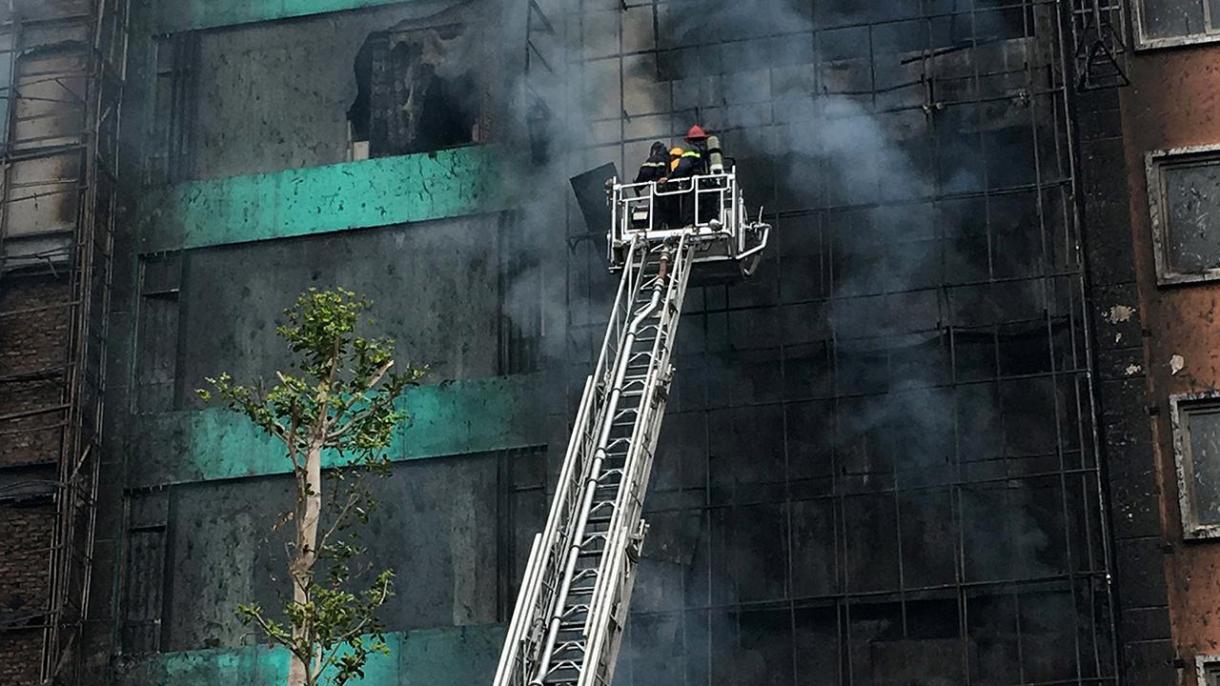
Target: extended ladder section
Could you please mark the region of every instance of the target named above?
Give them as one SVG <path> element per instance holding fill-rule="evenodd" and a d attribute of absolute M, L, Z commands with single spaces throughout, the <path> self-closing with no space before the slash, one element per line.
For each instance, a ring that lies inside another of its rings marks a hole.
<path fill-rule="evenodd" d="M 609 686 L 626 619 L 641 547 L 647 528 L 641 515 L 673 373 L 671 358 L 685 293 L 694 266 L 704 270 L 724 263 L 740 273 L 751 271 L 771 227 L 745 219 L 732 175 L 717 174 L 702 186 L 699 180 L 686 183 L 692 203 L 696 193 L 707 193 L 709 210 L 692 210 L 690 226 L 660 225 L 652 216 L 639 216 L 639 207 L 655 214 L 668 190 L 649 183 L 640 188 L 611 183 L 615 220 L 610 233 L 611 267 L 622 274 L 597 366 L 586 382 L 545 528 L 535 537 L 495 679 L 494 686 Z"/>
<path fill-rule="evenodd" d="M 640 238 L 629 246 L 611 320 L 595 372 L 587 379 L 545 531 L 536 536 L 495 682 L 498 686 L 609 684 L 626 614 L 644 529 L 641 513 L 672 375 L 670 359 L 692 260 L 692 243 L 684 236 L 670 243 L 651 244 Z"/>

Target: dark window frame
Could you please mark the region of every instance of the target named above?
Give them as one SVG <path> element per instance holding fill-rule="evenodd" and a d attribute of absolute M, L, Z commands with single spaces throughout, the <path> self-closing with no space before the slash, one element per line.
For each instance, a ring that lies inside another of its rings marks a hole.
<path fill-rule="evenodd" d="M 1220 266 L 1200 272 L 1183 273 L 1174 270 L 1168 255 L 1169 244 L 1168 225 L 1169 212 L 1168 201 L 1168 190 L 1165 171 L 1169 169 L 1214 164 L 1220 167 L 1220 144 L 1151 151 L 1146 154 L 1145 161 L 1148 200 L 1157 280 L 1159 285 L 1175 285 L 1220 280 Z M 1220 233 L 1220 216 L 1218 216 L 1216 230 Z"/>
<path fill-rule="evenodd" d="M 1192 45 L 1220 42 L 1220 17 L 1214 18 L 1210 17 L 1210 8 L 1208 0 L 1201 0 L 1204 22 L 1215 27 L 1204 32 L 1154 38 L 1146 36 L 1145 29 L 1146 18 L 1144 6 L 1145 0 L 1131 0 L 1130 7 L 1130 12 L 1132 19 L 1132 32 L 1134 40 L 1134 46 L 1137 51 L 1143 51 Z"/>
<path fill-rule="evenodd" d="M 1186 540 L 1220 539 L 1220 524 L 1206 524 L 1199 522 L 1195 516 L 1194 465 L 1190 444 L 1189 415 L 1200 410 L 1220 412 L 1220 391 L 1214 390 L 1200 393 L 1170 395 L 1171 423 L 1175 469 L 1177 481 L 1179 505 L 1183 535 Z"/>

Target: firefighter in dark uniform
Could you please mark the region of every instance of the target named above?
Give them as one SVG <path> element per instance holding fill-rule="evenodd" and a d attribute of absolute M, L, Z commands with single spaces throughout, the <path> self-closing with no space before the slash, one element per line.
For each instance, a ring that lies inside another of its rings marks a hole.
<path fill-rule="evenodd" d="M 669 153 L 664 143 L 658 141 L 652 144 L 649 156 L 640 168 L 634 183 L 639 184 L 652 182 L 656 184 L 658 189 L 662 189 L 670 174 L 670 166 Z M 664 225 L 671 223 L 673 214 L 672 207 L 674 203 L 671 198 L 655 197 L 653 206 L 657 214 L 654 221 L 654 228 L 660 228 Z M 637 197 L 645 194 L 646 188 L 636 188 Z M 646 191 L 651 193 L 651 188 Z"/>
<path fill-rule="evenodd" d="M 649 156 L 640 168 L 634 183 L 661 182 L 667 178 L 669 173 L 669 161 L 668 152 L 664 143 L 660 142 L 654 142 L 651 147 Z"/>
<path fill-rule="evenodd" d="M 674 179 L 691 179 L 692 177 L 706 175 L 708 171 L 707 152 L 707 143 L 708 135 L 702 127 L 696 124 L 689 129 L 686 138 L 688 146 L 679 159 L 678 163 L 671 176 Z M 694 180 L 686 183 L 692 187 L 691 192 L 681 195 L 680 214 L 684 224 L 691 225 L 695 223 L 695 199 Z M 701 208 L 701 215 L 707 216 L 707 209 Z M 703 197 L 699 202 L 703 204 Z"/>

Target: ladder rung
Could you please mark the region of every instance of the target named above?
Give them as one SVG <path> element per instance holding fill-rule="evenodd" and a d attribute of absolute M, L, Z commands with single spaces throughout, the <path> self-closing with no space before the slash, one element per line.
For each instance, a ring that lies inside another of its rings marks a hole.
<path fill-rule="evenodd" d="M 573 576 L 573 583 L 590 580 L 595 584 L 600 575 L 600 571 L 595 568 L 583 568 L 578 570 Z"/>

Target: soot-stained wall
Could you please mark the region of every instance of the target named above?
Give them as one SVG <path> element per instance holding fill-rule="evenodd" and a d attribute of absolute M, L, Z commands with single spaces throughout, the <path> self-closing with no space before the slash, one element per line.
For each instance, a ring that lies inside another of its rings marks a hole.
<path fill-rule="evenodd" d="M 645 516 L 651 522 L 616 684 L 1032 684 L 1115 679 L 1113 616 L 1093 412 L 1082 273 L 1072 195 L 1075 174 L 1056 5 L 1030 2 L 987 8 L 950 2 L 838 4 L 756 0 L 728 5 L 672 3 L 627 8 L 591 7 L 567 15 L 569 49 L 581 58 L 568 72 L 568 98 L 556 97 L 581 148 L 571 173 L 612 161 L 630 177 L 654 140 L 677 146 L 693 122 L 715 130 L 737 168 L 752 213 L 763 204 L 776 233 L 758 274 L 746 284 L 694 288 L 688 297 L 675 354 L 677 371 Z M 573 213 L 569 225 L 567 355 L 574 389 L 596 350 L 613 286 L 602 270 L 600 238 Z"/>
<path fill-rule="evenodd" d="M 1114 680 L 1113 625 L 1093 429 L 1080 262 L 1071 196 L 1074 180 L 1056 6 L 1047 2 L 964 8 L 954 2 L 882 3 L 871 9 L 780 0 L 731 3 L 547 6 L 567 50 L 561 89 L 544 94 L 555 118 L 552 151 L 573 154 L 517 188 L 518 176 L 504 176 L 527 226 L 547 237 L 547 254 L 531 272 L 541 275 L 549 377 L 578 390 L 597 353 L 614 287 L 599 234 L 561 206 L 567 177 L 611 160 L 630 174 L 655 138 L 674 144 L 694 121 L 718 131 L 739 168 L 752 213 L 764 204 L 777 231 L 758 276 L 746 284 L 694 288 L 688 297 L 675 360 L 678 370 L 646 514 L 651 524 L 619 673 L 619 684 L 1000 684 Z M 272 340 L 269 321 L 301 286 L 350 278 L 373 290 L 380 320 L 398 304 L 391 333 L 405 340 L 424 327 L 407 354 L 447 363 L 468 337 L 489 339 L 484 314 L 504 304 L 485 295 L 493 281 L 470 281 L 472 252 L 450 249 L 473 238 L 477 221 L 446 222 L 191 252 L 184 259 L 181 326 L 172 336 L 181 399 L 202 374 L 230 368 L 241 378 L 275 368 Z M 169 582 L 163 617 L 174 648 L 239 643 L 220 588 L 228 582 L 259 595 L 253 576 L 266 561 L 226 553 L 275 512 L 275 480 L 173 486 L 165 523 L 163 568 L 127 597 L 149 598 Z M 486 540 L 487 532 L 454 525 L 454 503 L 465 503 L 482 528 L 490 476 L 455 459 L 413 466 L 428 492 L 391 491 L 394 524 L 432 537 L 385 540 L 442 552 Z M 404 583 L 402 606 L 431 622 L 492 621 L 484 555 L 424 568 Z M 224 143 L 226 174 L 324 159 L 295 149 L 312 141 L 290 136 L 238 165 L 240 143 Z M 562 447 L 575 399 L 543 389 L 553 458 Z M 501 373 L 480 339 L 478 351 L 441 376 Z M 418 231 L 428 252 L 417 257 L 390 239 Z M 539 519 L 512 524 L 518 559 Z M 498 581 L 496 619 L 505 615 L 514 573 Z M 279 107 L 265 115 L 293 127 L 294 107 Z"/>
<path fill-rule="evenodd" d="M 541 478 L 544 452 L 534 450 L 466 456 L 396 464 L 388 476 L 366 481 L 380 505 L 357 540 L 370 550 L 360 564 L 395 571 L 397 592 L 380 613 L 389 631 L 500 622 L 516 588 L 515 575 L 524 566 L 529 540 L 515 534 L 540 526 L 545 507 Z M 290 479 L 277 477 L 186 485 L 171 489 L 166 561 L 170 569 L 165 588 L 165 651 L 188 650 L 203 647 L 230 647 L 256 642 L 257 636 L 237 619 L 237 604 L 256 601 L 266 608 L 281 608 L 287 587 L 284 577 L 287 529 L 275 524 L 292 505 Z"/>
<path fill-rule="evenodd" d="M 159 2 L 134 2 L 129 117 L 125 121 L 129 193 L 116 281 L 112 378 L 120 380 L 108 402 L 109 433 L 105 484 L 107 532 L 122 532 L 124 555 L 98 563 L 94 585 L 104 612 L 94 635 L 98 683 L 170 673 L 183 682 L 231 672 L 257 637 L 239 624 L 232 609 L 245 599 L 273 606 L 284 579 L 272 576 L 281 546 L 273 529 L 287 502 L 283 477 L 228 478 L 276 471 L 249 469 L 243 448 L 220 457 L 236 469 L 157 470 L 157 464 L 181 465 L 233 438 L 219 408 L 203 411 L 192 393 L 205 376 L 226 370 L 245 383 L 268 377 L 289 359 L 273 329 L 283 309 L 305 288 L 349 287 L 374 301 L 372 332 L 397 338 L 399 360 L 430 364 L 429 387 L 415 396 L 417 443 L 396 452 L 392 476 L 377 486 L 384 508 L 370 531 L 371 561 L 396 570 L 398 591 L 385 616 L 396 646 L 407 629 L 439 628 L 402 649 L 405 656 L 428 650 L 456 662 L 467 628 L 483 638 L 463 667 L 494 663 L 494 641 L 510 609 L 529 540 L 544 515 L 546 435 L 522 398 L 538 367 L 541 306 L 527 240 L 511 212 L 488 213 L 454 177 L 490 174 L 485 147 L 472 156 L 420 153 L 428 162 L 377 160 L 311 169 L 314 186 L 280 170 L 342 162 L 348 154 L 347 111 L 357 93 L 356 54 L 371 32 L 466 21 L 448 12 L 453 2 L 336 2 L 294 4 L 283 11 L 312 16 L 239 26 L 153 36 Z M 235 212 L 213 211 L 202 244 L 171 228 L 209 211 L 176 207 L 169 196 L 200 200 L 190 177 L 223 178 L 203 187 L 204 200 Z M 311 224 L 306 238 L 294 216 L 333 212 L 341 216 Z M 379 227 L 373 193 L 391 208 Z M 416 666 L 403 664 L 403 680 L 420 678 Z M 353 222 L 343 208 L 359 206 L 361 218 Z M 414 174 L 419 167 L 440 168 L 437 174 Z M 183 14 L 202 15 L 202 1 Z M 415 442 L 403 429 L 396 442 Z M 256 179 L 236 175 L 266 171 Z M 119 594 L 110 608 L 108 590 Z"/>
<path fill-rule="evenodd" d="M 397 338 L 399 359 L 430 365 L 433 380 L 492 377 L 498 373 L 498 336 L 501 319 L 499 235 L 502 219 L 498 214 L 306 238 L 188 251 L 185 257 L 177 354 L 182 363 L 176 402 L 180 407 L 198 404 L 193 392 L 207 377 L 226 370 L 240 380 L 269 375 L 288 361 L 288 353 L 274 333 L 283 309 L 304 289 L 340 286 L 361 293 L 375 303 L 373 333 Z"/>
<path fill-rule="evenodd" d="M 428 2 L 407 2 L 363 11 L 331 13 L 266 24 L 254 24 L 197 32 L 194 53 L 184 52 L 190 62 L 189 77 L 179 80 L 179 87 L 189 94 L 174 112 L 188 146 L 183 150 L 185 174 L 192 178 L 213 178 L 335 163 L 349 159 L 349 111 L 358 96 L 357 55 L 371 33 L 464 22 L 469 19 L 451 1 L 435 0 Z M 163 87 L 172 88 L 168 78 Z"/>

